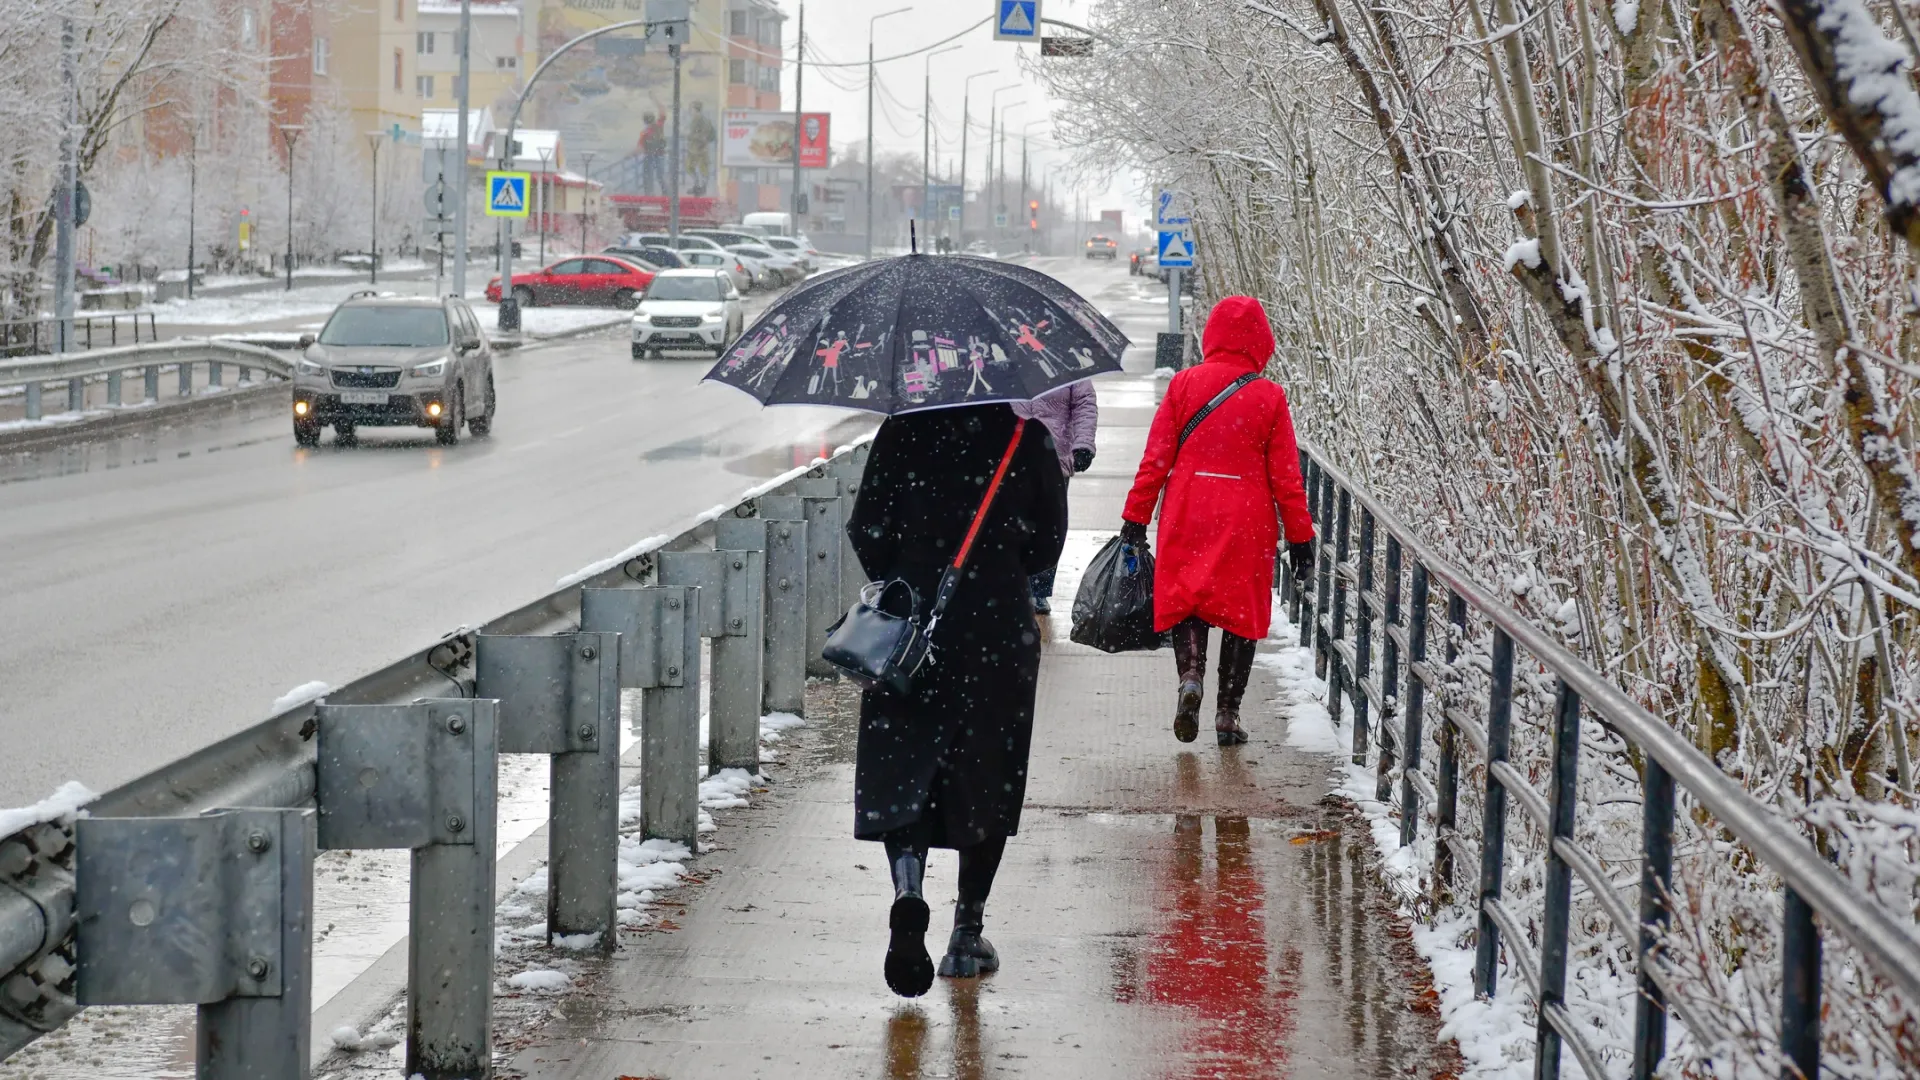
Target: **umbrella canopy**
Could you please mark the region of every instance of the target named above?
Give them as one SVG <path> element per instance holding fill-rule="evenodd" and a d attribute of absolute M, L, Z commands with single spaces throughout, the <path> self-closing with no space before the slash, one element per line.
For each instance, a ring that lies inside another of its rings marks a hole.
<path fill-rule="evenodd" d="M 974 257 L 917 254 L 848 267 L 802 284 L 769 308 L 720 359 L 705 378 L 745 391 L 766 404 L 836 405 L 887 414 L 996 401 L 1026 400 L 1103 372 L 1117 371 L 1129 339 L 1086 300 L 1056 279 L 1031 269 Z"/>

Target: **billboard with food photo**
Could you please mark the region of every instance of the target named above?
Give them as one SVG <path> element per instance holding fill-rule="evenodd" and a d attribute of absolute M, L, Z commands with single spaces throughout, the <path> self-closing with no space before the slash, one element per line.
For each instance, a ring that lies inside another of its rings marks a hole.
<path fill-rule="evenodd" d="M 764 111 L 730 110 L 725 114 L 723 163 L 730 167 L 748 168 L 767 167 L 792 167 L 795 135 L 793 113 Z M 800 164 L 802 168 L 826 168 L 828 164 L 829 121 L 827 113 L 801 113 Z"/>

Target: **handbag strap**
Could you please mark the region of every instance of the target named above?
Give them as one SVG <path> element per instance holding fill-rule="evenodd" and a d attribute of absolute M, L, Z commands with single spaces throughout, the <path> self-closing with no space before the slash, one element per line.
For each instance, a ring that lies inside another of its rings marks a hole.
<path fill-rule="evenodd" d="M 1180 449 L 1204 419 L 1239 391 L 1259 378 L 1259 373 L 1247 373 L 1226 386 L 1194 414 L 1182 429 L 1176 447 L 1176 461 Z"/>
<path fill-rule="evenodd" d="M 952 562 L 943 572 L 926 631 L 930 633 L 944 611 L 957 582 L 959 574 L 984 523 L 985 519 L 1019 446 L 1026 422 L 1026 418 L 1018 418 L 1012 436 L 969 527 L 968 531 Z"/>

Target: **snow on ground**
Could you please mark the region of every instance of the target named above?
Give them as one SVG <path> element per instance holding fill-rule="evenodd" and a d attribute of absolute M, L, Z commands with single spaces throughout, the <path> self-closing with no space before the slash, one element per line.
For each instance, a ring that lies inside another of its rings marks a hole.
<path fill-rule="evenodd" d="M 9 809 L 0 807 L 0 838 L 10 836 L 30 826 L 62 819 L 84 813 L 79 808 L 96 798 L 96 794 L 78 781 L 68 781 L 60 785 L 49 797 L 27 806 Z"/>
<path fill-rule="evenodd" d="M 299 685 L 276 699 L 269 708 L 268 716 L 275 716 L 323 697 L 331 691 L 330 685 L 323 681 L 315 680 Z"/>
<path fill-rule="evenodd" d="M 506 982 L 514 989 L 538 993 L 561 993 L 572 988 L 573 982 L 571 977 L 559 971 L 550 969 L 531 969 L 511 975 Z"/>
<path fill-rule="evenodd" d="M 537 307 L 521 309 L 522 335 L 540 337 L 583 332 L 595 329 L 627 325 L 631 323 L 632 313 L 621 309 L 588 307 Z M 496 338 L 502 335 L 492 329 L 498 324 L 493 305 L 476 305 L 476 313 L 483 327 Z"/>

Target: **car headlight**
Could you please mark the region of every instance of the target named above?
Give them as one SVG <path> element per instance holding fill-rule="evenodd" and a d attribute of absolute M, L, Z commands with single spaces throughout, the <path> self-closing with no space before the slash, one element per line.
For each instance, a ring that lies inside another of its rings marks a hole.
<path fill-rule="evenodd" d="M 709 322 L 715 322 L 719 321 L 723 318 L 724 312 L 719 310 L 714 310 L 704 313 L 703 320 Z"/>
<path fill-rule="evenodd" d="M 323 365 L 301 357 L 298 363 L 297 372 L 301 375 L 316 376 L 325 374 L 326 369 Z"/>
<path fill-rule="evenodd" d="M 443 375 L 447 366 L 447 361 L 445 357 L 431 362 L 415 366 L 411 370 L 411 375 L 418 378 L 431 378 Z"/>

